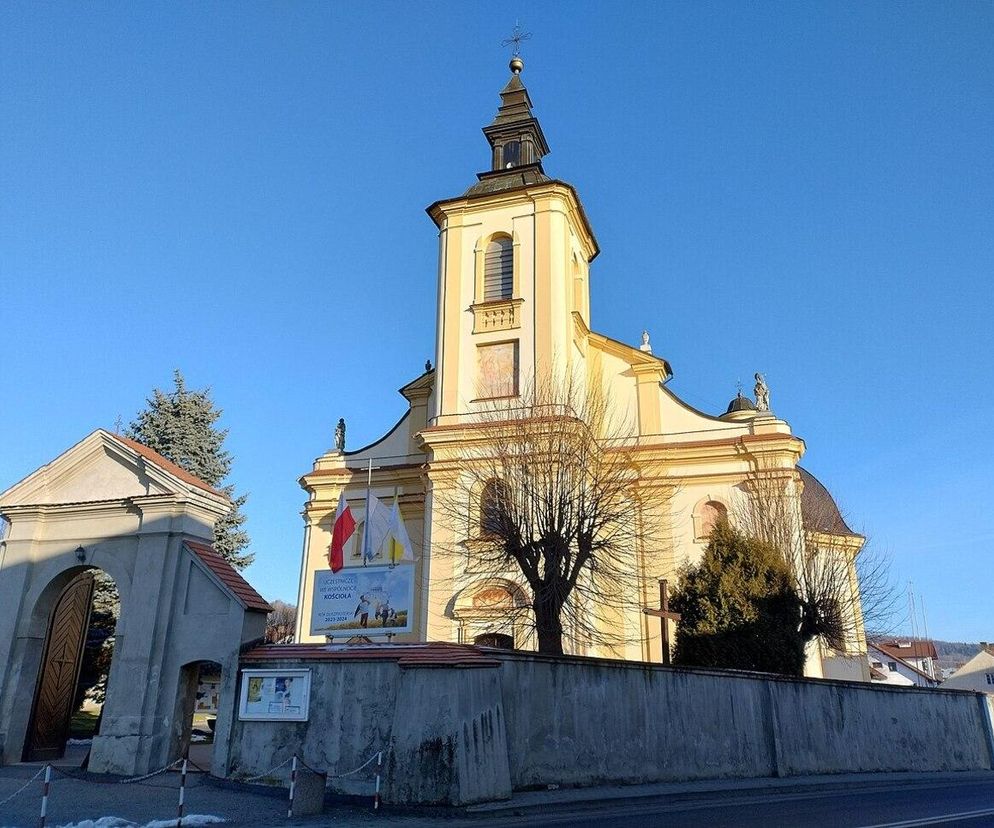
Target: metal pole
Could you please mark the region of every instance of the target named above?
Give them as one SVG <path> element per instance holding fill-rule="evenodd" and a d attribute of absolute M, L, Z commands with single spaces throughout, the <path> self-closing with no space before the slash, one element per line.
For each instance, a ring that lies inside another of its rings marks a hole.
<path fill-rule="evenodd" d="M 181 828 L 182 824 L 184 810 L 185 796 L 185 789 L 188 761 L 187 757 L 184 756 L 182 763 L 181 774 L 181 782 L 179 790 L 179 795 L 177 817 L 177 828 Z"/>
<path fill-rule="evenodd" d="M 368 462 L 366 495 L 365 506 L 365 517 L 363 529 L 362 562 L 363 567 L 367 565 L 367 547 L 369 535 L 371 493 L 371 483 L 372 459 L 370 458 Z"/>
<path fill-rule="evenodd" d="M 377 755 L 377 771 L 375 781 L 374 810 L 378 810 L 380 805 L 381 797 L 380 793 L 381 783 L 382 751 L 379 751 Z"/>
<path fill-rule="evenodd" d="M 44 828 L 46 823 L 47 805 L 48 800 L 51 776 L 51 765 L 47 764 L 45 768 L 45 772 L 43 788 L 43 795 L 41 805 L 39 828 Z"/>
<path fill-rule="evenodd" d="M 669 667 L 671 663 L 669 625 L 669 620 L 665 617 L 661 617 L 661 644 L 662 664 Z M 669 612 L 668 597 L 668 582 L 664 579 L 660 579 L 659 583 L 660 599 L 660 608 L 662 612 Z"/>
<path fill-rule="evenodd" d="M 293 806 L 295 791 L 297 771 L 297 757 L 295 753 L 293 757 L 291 765 L 291 772 L 289 790 L 289 800 L 287 816 L 288 818 L 292 818 L 293 814 Z"/>

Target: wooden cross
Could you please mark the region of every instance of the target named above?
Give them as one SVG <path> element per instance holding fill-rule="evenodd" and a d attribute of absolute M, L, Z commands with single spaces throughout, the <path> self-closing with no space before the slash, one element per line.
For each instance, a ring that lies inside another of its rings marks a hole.
<path fill-rule="evenodd" d="M 659 582 L 660 596 L 660 609 L 643 608 L 643 613 L 660 619 L 661 631 L 662 662 L 664 666 L 670 666 L 670 641 L 668 620 L 679 621 L 681 614 L 669 611 L 668 592 L 668 581 L 660 578 Z"/>

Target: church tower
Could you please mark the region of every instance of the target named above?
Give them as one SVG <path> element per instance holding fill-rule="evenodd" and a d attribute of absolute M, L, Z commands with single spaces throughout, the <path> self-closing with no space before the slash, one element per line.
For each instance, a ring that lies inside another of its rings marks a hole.
<path fill-rule="evenodd" d="M 511 77 L 500 93 L 501 102 L 494 120 L 482 129 L 490 147 L 490 166 L 462 196 L 433 203 L 427 211 L 439 230 L 438 312 L 436 350 L 435 425 L 453 424 L 483 401 L 517 396 L 521 387 L 553 370 L 568 370 L 583 353 L 573 343 L 577 330 L 589 327 L 588 268 L 599 249 L 577 193 L 569 184 L 546 176 L 542 162 L 550 150 L 522 79 L 523 61 L 517 56 L 510 61 Z"/>

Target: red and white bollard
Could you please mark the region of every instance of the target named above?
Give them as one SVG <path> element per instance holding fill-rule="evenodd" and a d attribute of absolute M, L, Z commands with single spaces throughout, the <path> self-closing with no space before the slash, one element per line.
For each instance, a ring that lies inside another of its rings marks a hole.
<path fill-rule="evenodd" d="M 374 810 L 378 810 L 380 805 L 381 797 L 380 793 L 381 783 L 382 751 L 379 751 L 377 755 L 377 769 L 375 781 Z"/>
<path fill-rule="evenodd" d="M 44 828 L 46 823 L 47 807 L 51 777 L 51 766 L 50 764 L 45 767 L 43 790 L 43 795 L 41 805 L 39 828 Z"/>
<path fill-rule="evenodd" d="M 297 768 L 297 756 L 294 754 L 291 765 L 291 769 L 289 791 L 289 800 L 287 816 L 288 818 L 292 818 L 293 814 L 293 807 L 296 784 Z"/>
<path fill-rule="evenodd" d="M 182 762 L 181 777 L 181 781 L 179 789 L 179 794 L 177 818 L 177 828 L 181 828 L 182 824 L 184 810 L 186 777 L 187 773 L 188 760 L 185 756 Z"/>

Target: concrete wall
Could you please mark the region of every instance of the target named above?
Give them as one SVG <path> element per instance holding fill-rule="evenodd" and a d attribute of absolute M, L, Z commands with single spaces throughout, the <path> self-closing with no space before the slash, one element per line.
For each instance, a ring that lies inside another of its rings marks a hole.
<path fill-rule="evenodd" d="M 976 695 L 927 690 L 887 688 L 837 681 L 778 678 L 759 674 L 673 669 L 622 663 L 511 657 L 504 659 L 503 676 L 512 783 L 517 788 L 548 784 L 585 785 L 606 782 L 644 782 L 673 779 L 893 771 L 947 771 L 993 768 L 990 718 Z M 529 704 L 515 703 L 514 698 L 529 699 Z"/>
<path fill-rule="evenodd" d="M 393 661 L 349 662 L 306 662 L 278 660 L 254 663 L 252 667 L 306 667 L 311 669 L 310 719 L 304 722 L 234 721 L 227 760 L 228 776 L 244 778 L 261 774 L 296 754 L 309 766 L 328 773 L 331 788 L 341 793 L 372 793 L 368 783 L 375 770 L 343 779 L 332 778 L 362 766 L 375 752 L 384 751 L 384 801 L 465 804 L 510 797 L 511 790 L 500 698 L 500 672 L 498 668 L 468 669 L 438 667 L 403 668 Z"/>
<path fill-rule="evenodd" d="M 627 662 L 487 651 L 496 665 L 489 668 L 404 667 L 370 650 L 370 661 L 255 660 L 251 667 L 309 667 L 313 672 L 309 723 L 234 722 L 228 767 L 231 776 L 257 775 L 298 751 L 306 763 L 332 774 L 355 768 L 379 748 L 387 751 L 383 798 L 389 802 L 444 802 L 459 804 L 509 797 L 511 790 L 558 785 L 632 784 L 657 781 L 856 772 L 977 770 L 994 768 L 994 742 L 990 701 L 978 694 L 805 679 L 782 679 L 759 674 L 677 669 Z M 367 788 L 332 783 L 339 791 L 358 792 Z"/>

